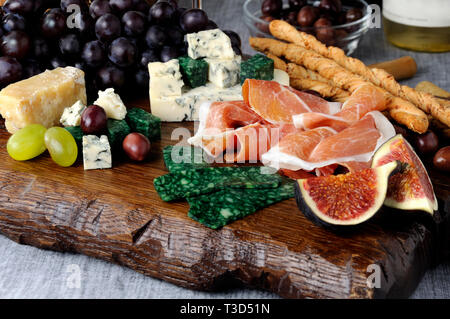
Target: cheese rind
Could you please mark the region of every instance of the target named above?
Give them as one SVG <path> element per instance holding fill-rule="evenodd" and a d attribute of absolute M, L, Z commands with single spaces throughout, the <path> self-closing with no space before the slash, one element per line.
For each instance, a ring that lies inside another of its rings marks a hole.
<path fill-rule="evenodd" d="M 182 79 L 182 75 L 180 71 L 180 67 L 179 62 L 176 58 L 165 63 L 159 62 L 153 62 L 148 64 L 148 68 L 150 77 L 150 82 L 149 86 L 150 92 L 149 94 L 151 99 L 172 96 L 181 96 L 184 83 Z"/>
<path fill-rule="evenodd" d="M 69 107 L 79 100 L 86 105 L 86 93 L 84 75 L 82 70 L 72 67 L 51 69 L 42 73 L 24 80 L 14 83 L 4 88 L 0 93 L 0 113 L 5 119 L 5 125 L 8 131 L 12 133 L 30 124 L 41 124 L 47 128 L 58 125 L 65 108 Z"/>
<path fill-rule="evenodd" d="M 232 59 L 235 55 L 234 51 L 233 51 L 230 38 L 222 31 L 219 29 L 214 29 L 212 30 L 207 30 L 196 33 L 187 34 L 186 38 L 188 43 L 188 55 L 193 59 L 203 58 L 224 59 Z"/>
<path fill-rule="evenodd" d="M 97 105 L 101 107 L 105 110 L 107 117 L 112 119 L 119 120 L 123 120 L 127 113 L 127 109 L 119 95 L 115 93 L 113 88 L 109 88 L 104 91 L 98 91 L 98 98 L 93 104 Z"/>
<path fill-rule="evenodd" d="M 207 83 L 206 85 L 185 92 L 179 97 L 165 97 L 157 99 L 151 99 L 151 110 L 152 114 L 158 117 L 163 121 L 169 122 L 190 121 L 197 121 L 199 118 L 199 113 L 200 107 L 204 102 L 227 101 L 242 100 L 242 89 L 240 85 L 222 89 L 217 87 L 212 83 Z"/>
<path fill-rule="evenodd" d="M 99 169 L 112 168 L 112 162 L 111 149 L 106 135 L 102 135 L 100 138 L 94 135 L 87 135 L 83 137 L 82 143 L 83 149 L 83 158 L 84 170 Z"/>
<path fill-rule="evenodd" d="M 81 122 L 81 115 L 85 109 L 87 107 L 80 101 L 78 101 L 70 107 L 65 108 L 61 117 L 60 122 L 63 126 L 67 127 L 72 126 L 79 126 Z"/>
<path fill-rule="evenodd" d="M 240 72 L 241 56 L 235 56 L 234 58 L 229 60 L 219 59 L 205 59 L 209 66 L 208 80 L 213 83 L 217 86 L 221 88 L 227 88 L 235 85 L 239 83 L 240 77 Z"/>

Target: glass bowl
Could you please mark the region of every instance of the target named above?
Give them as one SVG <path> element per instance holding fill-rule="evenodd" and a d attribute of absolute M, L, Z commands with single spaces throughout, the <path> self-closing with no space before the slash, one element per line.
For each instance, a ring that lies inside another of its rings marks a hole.
<path fill-rule="evenodd" d="M 316 36 L 319 29 L 332 29 L 326 33 L 329 35 L 327 39 L 319 39 L 324 43 L 328 45 L 336 46 L 344 50 L 347 55 L 352 54 L 356 49 L 361 38 L 369 29 L 371 22 L 372 8 L 363 0 L 352 0 L 348 1 L 342 0 L 343 9 L 360 8 L 364 14 L 362 18 L 353 22 L 338 25 L 334 25 L 330 27 L 302 27 L 293 25 L 299 30 Z M 264 0 L 246 0 L 243 6 L 245 24 L 247 25 L 251 37 L 268 37 L 273 38 L 269 31 L 269 26 L 270 22 L 262 19 L 261 5 Z M 318 6 L 321 1 L 314 1 L 308 0 L 308 5 Z M 289 5 L 285 4 L 283 9 L 287 9 Z"/>

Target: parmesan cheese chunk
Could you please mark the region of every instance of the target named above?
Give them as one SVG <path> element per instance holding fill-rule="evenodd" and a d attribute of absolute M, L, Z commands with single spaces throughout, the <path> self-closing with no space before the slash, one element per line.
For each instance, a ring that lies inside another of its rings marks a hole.
<path fill-rule="evenodd" d="M 8 131 L 12 133 L 30 124 L 41 124 L 46 127 L 58 126 L 61 117 L 65 108 L 71 106 L 79 100 L 84 104 L 87 102 L 84 75 L 83 71 L 73 67 L 51 69 L 40 74 L 12 84 L 3 89 L 0 93 L 0 113 L 5 119 L 5 125 Z"/>

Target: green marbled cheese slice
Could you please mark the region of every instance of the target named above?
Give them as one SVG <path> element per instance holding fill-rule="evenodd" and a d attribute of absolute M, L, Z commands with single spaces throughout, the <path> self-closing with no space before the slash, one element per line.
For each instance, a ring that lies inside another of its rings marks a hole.
<path fill-rule="evenodd" d="M 190 206 L 188 216 L 206 226 L 213 229 L 218 229 L 234 221 L 245 217 L 263 208 L 278 202 L 294 197 L 294 181 L 283 178 L 283 183 L 278 188 L 260 189 L 235 189 L 231 188 L 222 190 L 211 194 L 206 194 L 194 197 L 190 197 L 187 199 Z"/>
<path fill-rule="evenodd" d="M 190 169 L 167 174 L 156 178 L 154 181 L 154 186 L 162 200 L 169 201 L 205 194 L 218 191 L 224 188 L 275 188 L 280 185 L 282 178 L 279 174 L 264 174 L 265 167 L 255 166 L 246 166 L 242 167 L 210 167 L 195 169 Z"/>

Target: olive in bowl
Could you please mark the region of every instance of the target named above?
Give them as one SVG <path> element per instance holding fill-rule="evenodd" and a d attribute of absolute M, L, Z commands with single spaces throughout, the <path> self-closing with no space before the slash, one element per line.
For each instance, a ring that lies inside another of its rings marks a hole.
<path fill-rule="evenodd" d="M 284 2 L 283 9 L 279 10 L 279 1 L 246 0 L 243 6 L 244 16 L 244 20 L 249 30 L 250 36 L 255 37 L 272 37 L 269 30 L 270 21 L 277 19 L 284 20 L 292 25 L 298 30 L 314 35 L 323 43 L 339 47 L 344 50 L 347 55 L 351 54 L 357 47 L 361 38 L 369 29 L 372 15 L 372 11 L 366 1 L 362 0 L 324 0 L 318 1 L 312 0 Z M 297 19 L 293 19 L 296 15 Z"/>

